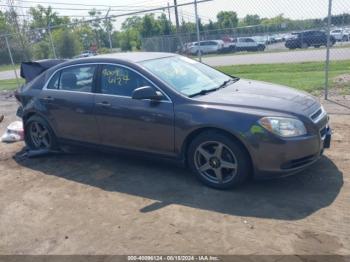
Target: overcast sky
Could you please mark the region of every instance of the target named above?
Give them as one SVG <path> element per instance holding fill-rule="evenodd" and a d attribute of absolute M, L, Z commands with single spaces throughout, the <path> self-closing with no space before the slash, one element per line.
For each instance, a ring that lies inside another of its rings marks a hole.
<path fill-rule="evenodd" d="M 240 19 L 247 14 L 257 14 L 262 17 L 272 17 L 282 13 L 287 17 L 295 19 L 317 18 L 326 16 L 328 11 L 328 0 L 213 0 L 213 1 L 199 4 L 199 14 L 204 23 L 210 19 L 215 20 L 216 14 L 222 10 L 237 12 Z M 62 15 L 72 15 L 83 16 L 87 15 L 88 10 L 74 10 L 80 8 L 89 10 L 89 6 L 79 6 L 76 4 L 93 5 L 111 5 L 121 7 L 112 7 L 120 11 L 111 11 L 110 14 L 118 14 L 132 10 L 136 10 L 151 8 L 155 6 L 167 6 L 167 3 L 173 4 L 173 0 L 97 0 L 81 0 L 77 1 L 63 0 L 16 0 L 15 3 L 24 7 L 32 6 L 38 4 L 40 1 L 45 2 L 50 2 L 54 9 Z M 333 13 L 340 14 L 345 12 L 350 13 L 350 0 L 333 0 Z M 186 20 L 194 21 L 194 6 L 179 8 L 180 20 L 182 17 Z M 117 27 L 125 19 L 120 17 L 116 22 Z M 190 2 L 194 0 L 178 0 L 178 3 Z M 70 5 L 54 4 L 57 3 L 73 3 L 75 6 Z M 174 13 L 171 9 L 171 16 L 174 22 Z M 6 0 L 0 0 L 0 3 L 5 4 Z M 58 8 L 70 8 L 70 10 L 63 10 Z M 47 3 L 40 3 L 45 6 L 50 5 Z M 103 9 L 107 7 L 95 7 Z M 160 10 L 157 14 L 161 14 Z"/>

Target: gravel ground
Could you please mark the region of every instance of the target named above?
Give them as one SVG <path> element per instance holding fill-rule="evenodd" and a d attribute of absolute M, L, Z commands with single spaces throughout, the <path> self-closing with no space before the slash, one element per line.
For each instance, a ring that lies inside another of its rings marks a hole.
<path fill-rule="evenodd" d="M 198 182 L 190 172 L 172 163 L 162 162 L 152 159 L 143 159 L 127 156 L 88 152 L 71 155 L 57 155 L 16 161 L 14 157 L 24 147 L 23 143 L 0 144 L 0 254 L 296 254 L 335 254 L 350 255 L 350 211 L 349 207 L 350 191 L 350 120 L 349 109 L 327 101 L 326 107 L 331 113 L 331 123 L 334 129 L 332 148 L 326 152 L 322 159 L 300 174 L 285 178 L 259 182 L 251 182 L 236 190 L 220 191 L 207 188 Z M 0 113 L 5 115 L 4 122 L 0 124 L 1 135 L 9 123 L 15 119 L 16 102 L 3 92 L 0 96 Z"/>

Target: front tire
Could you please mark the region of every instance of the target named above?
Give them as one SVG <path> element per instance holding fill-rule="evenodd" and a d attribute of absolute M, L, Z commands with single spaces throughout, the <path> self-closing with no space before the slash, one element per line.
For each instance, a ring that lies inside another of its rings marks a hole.
<path fill-rule="evenodd" d="M 247 153 L 244 148 L 231 137 L 220 132 L 210 131 L 201 134 L 195 138 L 191 144 L 190 144 L 187 156 L 188 163 L 190 167 L 194 172 L 199 180 L 208 186 L 219 189 L 225 189 L 232 188 L 241 184 L 248 178 L 251 172 L 251 164 Z"/>
<path fill-rule="evenodd" d="M 43 149 L 52 150 L 57 148 L 57 141 L 53 131 L 47 121 L 41 117 L 36 115 L 31 117 L 24 123 L 25 133 L 25 142 L 28 147 L 33 150 Z"/>

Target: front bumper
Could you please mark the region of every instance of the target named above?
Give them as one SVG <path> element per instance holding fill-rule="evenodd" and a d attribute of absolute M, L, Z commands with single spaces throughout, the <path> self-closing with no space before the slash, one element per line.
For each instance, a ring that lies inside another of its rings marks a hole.
<path fill-rule="evenodd" d="M 255 162 L 254 168 L 255 178 L 260 179 L 272 178 L 286 176 L 300 172 L 317 161 L 323 154 L 324 149 L 330 148 L 332 132 L 331 128 L 328 125 L 320 130 L 320 134 L 311 136 L 304 137 L 270 142 L 272 141 L 267 141 L 259 143 L 259 147 L 256 149 L 258 152 L 258 156 Z"/>

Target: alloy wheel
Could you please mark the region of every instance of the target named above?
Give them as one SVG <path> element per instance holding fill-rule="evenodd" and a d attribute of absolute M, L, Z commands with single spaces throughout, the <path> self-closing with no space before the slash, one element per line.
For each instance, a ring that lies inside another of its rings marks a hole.
<path fill-rule="evenodd" d="M 38 122 L 32 122 L 29 127 L 29 135 L 32 143 L 35 148 L 40 149 L 38 148 L 45 149 L 49 149 L 51 146 L 51 139 L 49 131 L 44 125 Z"/>
<path fill-rule="evenodd" d="M 209 141 L 201 144 L 196 148 L 194 156 L 194 163 L 197 170 L 203 178 L 213 183 L 218 184 L 228 183 L 228 182 L 232 181 L 237 174 L 238 169 L 238 165 L 237 158 L 227 145 L 221 142 L 215 141 Z"/>

